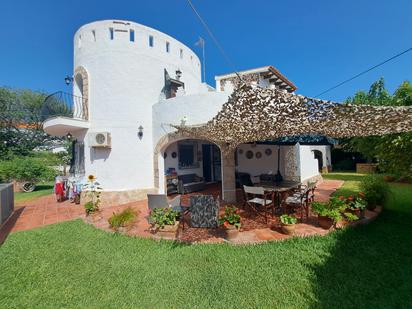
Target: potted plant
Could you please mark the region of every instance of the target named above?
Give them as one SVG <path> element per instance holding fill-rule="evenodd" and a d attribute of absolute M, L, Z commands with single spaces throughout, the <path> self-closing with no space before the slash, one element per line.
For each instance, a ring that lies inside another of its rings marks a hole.
<path fill-rule="evenodd" d="M 224 215 L 219 219 L 219 224 L 223 226 L 225 228 L 227 236 L 227 239 L 231 239 L 235 238 L 238 234 L 241 226 L 240 220 L 241 218 L 235 206 L 226 206 L 224 211 Z"/>
<path fill-rule="evenodd" d="M 285 214 L 281 216 L 280 215 L 280 219 L 282 228 L 282 232 L 287 235 L 293 235 L 295 231 L 295 225 L 297 222 L 297 218 L 293 216 L 290 216 Z"/>
<path fill-rule="evenodd" d="M 151 230 L 156 233 L 161 237 L 170 238 L 175 238 L 179 225 L 178 216 L 179 218 L 179 213 L 171 208 L 156 208 L 151 211 L 150 217 L 150 221 L 152 225 Z"/>
<path fill-rule="evenodd" d="M 113 214 L 108 220 L 109 223 L 112 229 L 119 232 L 124 232 L 131 227 L 138 215 L 138 212 L 130 207 L 129 207 L 118 213 L 113 213 Z"/>
<path fill-rule="evenodd" d="M 337 223 L 342 221 L 345 219 L 348 221 L 353 221 L 359 218 L 355 215 L 346 211 L 346 205 L 345 201 L 341 199 L 336 197 L 332 197 L 328 203 L 314 202 L 312 204 L 312 209 L 314 213 L 318 214 L 318 221 L 320 226 L 325 229 L 329 229 L 334 225 L 336 228 Z"/>
<path fill-rule="evenodd" d="M 359 218 L 359 217 L 363 217 L 364 211 L 366 207 L 366 203 L 364 199 L 364 194 L 363 192 L 359 192 L 357 196 L 350 195 L 348 198 L 340 197 L 341 199 L 345 200 L 347 207 L 346 211 L 355 215 Z"/>
<path fill-rule="evenodd" d="M 89 200 L 84 204 L 85 211 L 87 216 L 92 215 L 95 217 L 98 215 L 99 207 L 101 202 L 100 197 L 101 191 L 102 193 L 102 188 L 98 182 L 96 181 L 96 177 L 93 175 L 89 175 L 88 178 L 88 183 L 83 186 L 83 190 L 85 193 L 85 198 Z"/>

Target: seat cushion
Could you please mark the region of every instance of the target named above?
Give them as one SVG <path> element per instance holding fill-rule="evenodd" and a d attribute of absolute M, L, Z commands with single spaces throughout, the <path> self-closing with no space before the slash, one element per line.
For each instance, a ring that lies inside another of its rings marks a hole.
<path fill-rule="evenodd" d="M 264 200 L 264 199 L 255 197 L 255 198 L 248 200 L 249 203 L 252 203 L 261 205 L 265 206 L 270 204 L 273 202 L 270 200 L 266 200 L 268 199 Z"/>
<path fill-rule="evenodd" d="M 301 204 L 301 202 L 306 202 L 306 198 L 301 199 L 301 197 L 299 196 L 291 196 L 287 197 L 285 201 L 287 205 L 288 204 Z"/>

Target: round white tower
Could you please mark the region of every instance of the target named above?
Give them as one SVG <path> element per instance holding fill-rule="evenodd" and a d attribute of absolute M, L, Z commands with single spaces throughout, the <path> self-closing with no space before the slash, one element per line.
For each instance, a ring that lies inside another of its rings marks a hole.
<path fill-rule="evenodd" d="M 171 78 L 184 83 L 185 94 L 192 94 L 197 92 L 201 83 L 200 61 L 194 52 L 182 43 L 167 35 L 154 29 L 129 21 L 106 20 L 86 24 L 77 31 L 74 38 L 74 94 L 88 98 L 88 118 L 91 126 L 84 137 L 85 151 L 85 165 L 86 173 L 96 175 L 106 191 L 128 191 L 149 189 L 154 187 L 153 162 L 152 119 L 152 105 L 158 102 L 164 95 L 166 71 Z M 90 147 L 90 136 L 99 132 L 109 132 L 111 139 L 111 148 L 102 148 Z M 181 70 L 181 77 L 177 76 Z"/>

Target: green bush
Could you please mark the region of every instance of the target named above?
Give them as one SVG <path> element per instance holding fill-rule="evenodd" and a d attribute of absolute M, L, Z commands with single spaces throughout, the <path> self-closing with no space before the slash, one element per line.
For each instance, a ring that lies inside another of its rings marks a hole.
<path fill-rule="evenodd" d="M 18 157 L 11 160 L 5 161 L 0 161 L 0 180 L 4 181 L 8 181 L 15 180 L 20 182 L 27 181 L 32 182 L 45 181 L 52 180 L 55 175 L 57 174 L 55 170 L 47 165 L 44 161 L 35 158 L 29 157 Z"/>
<path fill-rule="evenodd" d="M 130 207 L 128 207 L 121 212 L 116 214 L 117 213 L 113 213 L 113 215 L 108 220 L 111 227 L 116 229 L 120 227 L 124 227 L 133 222 L 137 216 L 138 214 L 135 210 Z"/>
<path fill-rule="evenodd" d="M 379 205 L 384 205 L 390 194 L 390 188 L 387 182 L 384 181 L 383 177 L 376 175 L 366 175 L 362 180 L 360 184 L 360 189 L 364 195 L 364 198 L 367 203 L 367 208 L 372 209 Z"/>
<path fill-rule="evenodd" d="M 328 203 L 316 202 L 312 202 L 312 211 L 320 216 L 327 217 L 331 219 L 335 225 L 340 221 L 344 219 L 350 221 L 354 221 L 358 219 L 358 217 L 346 211 L 347 205 L 344 200 L 336 197 L 331 197 Z"/>

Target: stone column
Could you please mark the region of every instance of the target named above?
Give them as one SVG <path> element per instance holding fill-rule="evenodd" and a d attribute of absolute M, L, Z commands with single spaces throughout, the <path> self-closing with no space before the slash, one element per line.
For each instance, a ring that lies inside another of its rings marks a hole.
<path fill-rule="evenodd" d="M 229 151 L 221 151 L 222 157 L 222 198 L 225 202 L 234 203 L 236 202 L 236 190 L 235 167 L 235 155 L 233 150 Z"/>

